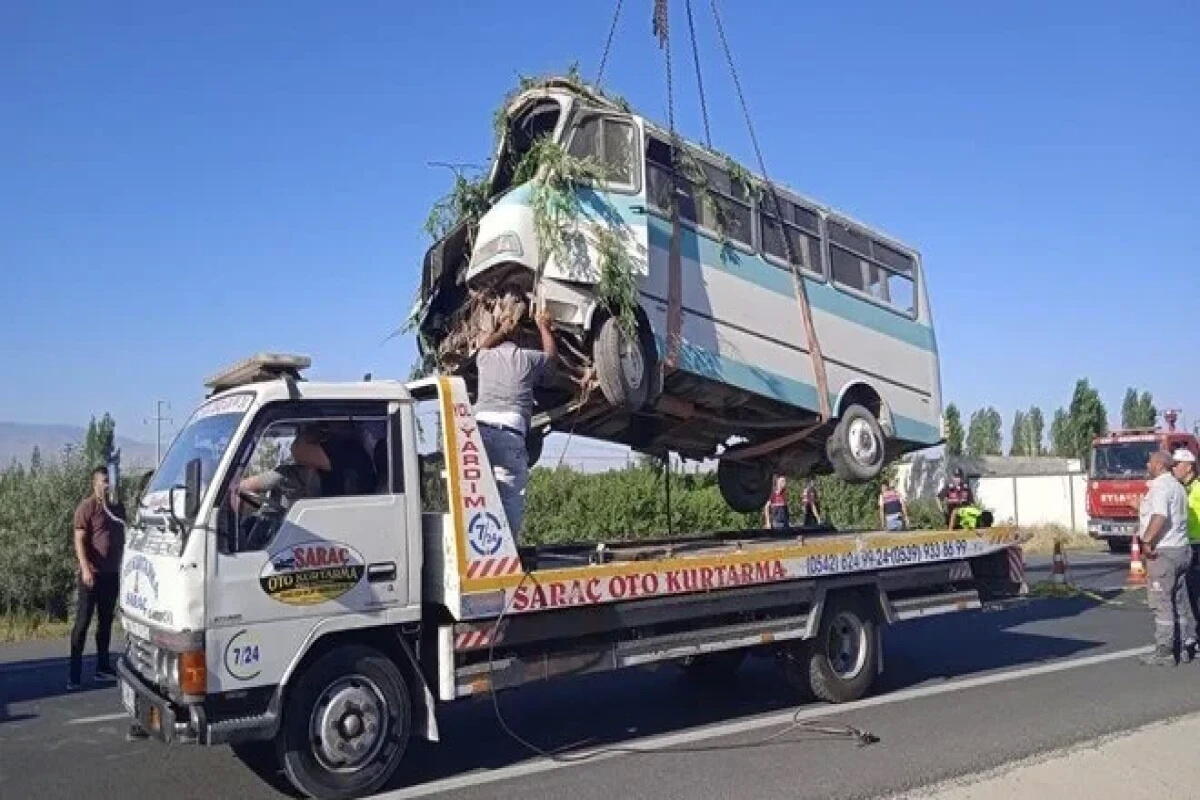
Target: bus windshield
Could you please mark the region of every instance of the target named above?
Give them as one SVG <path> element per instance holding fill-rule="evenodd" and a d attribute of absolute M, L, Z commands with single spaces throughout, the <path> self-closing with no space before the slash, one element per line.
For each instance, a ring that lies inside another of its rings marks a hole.
<path fill-rule="evenodd" d="M 1161 447 L 1155 440 L 1141 442 L 1119 442 L 1095 446 L 1093 451 L 1091 477 L 1095 479 L 1143 479 L 1148 477 L 1146 466 L 1149 455 Z"/>
<path fill-rule="evenodd" d="M 495 175 L 489 194 L 495 197 L 511 188 L 517 169 L 537 139 L 553 135 L 557 128 L 562 109 L 559 101 L 549 97 L 542 97 L 531 102 L 511 116 L 505 129 L 503 148 L 499 156 Z"/>

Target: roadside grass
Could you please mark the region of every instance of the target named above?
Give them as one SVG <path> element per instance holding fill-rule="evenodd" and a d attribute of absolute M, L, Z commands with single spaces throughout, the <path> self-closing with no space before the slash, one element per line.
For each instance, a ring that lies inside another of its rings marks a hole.
<path fill-rule="evenodd" d="M 63 638 L 67 636 L 72 624 L 71 620 L 54 620 L 44 613 L 15 612 L 0 615 L 0 642 L 5 644 L 40 639 Z"/>
<path fill-rule="evenodd" d="M 1045 525 L 1020 529 L 1032 534 L 1032 538 L 1022 545 L 1025 554 L 1048 555 L 1053 554 L 1056 541 L 1060 544 L 1064 550 L 1102 553 L 1108 551 L 1106 545 L 1093 539 L 1083 532 L 1072 531 L 1062 526 L 1054 525 Z"/>
<path fill-rule="evenodd" d="M 64 639 L 69 635 L 74 619 L 53 619 L 46 613 L 14 612 L 12 613 L 0 613 L 0 644 L 9 644 L 28 641 L 52 639 Z M 112 635 L 115 649 L 119 649 L 124 633 L 118 621 L 114 620 Z M 97 622 L 94 617 L 88 633 L 90 638 Z"/>

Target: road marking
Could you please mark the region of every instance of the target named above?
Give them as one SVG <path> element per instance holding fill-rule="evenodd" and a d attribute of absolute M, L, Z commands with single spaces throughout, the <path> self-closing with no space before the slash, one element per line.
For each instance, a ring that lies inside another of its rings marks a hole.
<path fill-rule="evenodd" d="M 127 718 L 128 714 L 124 712 L 117 712 L 108 714 L 79 718 L 70 719 L 64 724 L 73 725 L 78 725 L 112 721 L 123 718 Z"/>
<path fill-rule="evenodd" d="M 714 725 L 675 733 L 647 737 L 611 744 L 611 748 L 633 748 L 644 751 L 665 750 L 686 744 L 790 723 L 794 721 L 840 715 L 857 710 L 954 692 L 1115 661 L 1150 652 L 1153 647 L 1143 646 L 1115 652 L 1049 663 L 1016 670 L 962 679 L 875 696 L 844 704 L 815 706 L 797 711 L 778 712 L 751 719 Z M 580 754 L 571 754 L 572 761 L 566 762 L 539 759 L 493 770 L 468 774 L 426 783 L 373 796 L 374 800 L 404 800 L 457 790 L 609 759 L 630 753 L 610 750 L 600 747 L 592 758 L 580 759 Z"/>

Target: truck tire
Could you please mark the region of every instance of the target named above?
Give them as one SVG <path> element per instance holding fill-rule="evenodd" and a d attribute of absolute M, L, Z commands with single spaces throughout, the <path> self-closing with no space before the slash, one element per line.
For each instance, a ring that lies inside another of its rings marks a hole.
<path fill-rule="evenodd" d="M 746 657 L 746 649 L 733 649 L 688 657 L 679 662 L 688 678 L 704 685 L 725 685 L 734 678 Z"/>
<path fill-rule="evenodd" d="M 349 645 L 328 651 L 309 664 L 290 689 L 285 700 L 282 725 L 276 741 L 279 760 L 291 784 L 306 796 L 331 800 L 373 794 L 391 778 L 404 754 L 412 726 L 412 702 L 404 675 L 394 662 L 378 650 L 360 645 Z"/>
<path fill-rule="evenodd" d="M 811 641 L 808 656 L 808 676 L 810 689 L 815 696 L 832 703 L 849 702 L 863 697 L 873 684 L 878 657 L 875 619 L 859 596 L 851 594 L 831 595 L 823 611 L 815 640 Z"/>
<path fill-rule="evenodd" d="M 877 477 L 882 470 L 885 462 L 886 441 L 878 420 L 869 410 L 858 404 L 852 404 L 845 409 L 826 442 L 826 455 L 837 476 L 850 483 L 865 483 Z"/>
<path fill-rule="evenodd" d="M 613 408 L 629 411 L 637 411 L 646 405 L 650 398 L 656 364 L 652 342 L 644 324 L 639 324 L 636 335 L 631 337 L 622 327 L 617 317 L 608 317 L 603 322 L 593 342 L 593 359 L 600 388 L 605 398 Z"/>
<path fill-rule="evenodd" d="M 718 485 L 722 496 L 731 509 L 741 512 L 762 511 L 771 493 L 771 471 L 765 463 L 757 461 L 737 461 L 730 459 L 723 459 L 718 462 L 717 475 Z"/>

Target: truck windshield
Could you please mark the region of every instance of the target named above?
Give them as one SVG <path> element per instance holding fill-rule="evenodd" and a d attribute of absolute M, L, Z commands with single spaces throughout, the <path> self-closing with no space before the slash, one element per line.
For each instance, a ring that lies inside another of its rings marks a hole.
<path fill-rule="evenodd" d="M 1147 477 L 1146 465 L 1149 455 L 1161 446 L 1155 441 L 1104 444 L 1096 446 L 1093 451 L 1091 477 L 1095 479 L 1143 479 Z"/>
<path fill-rule="evenodd" d="M 144 494 L 148 501 L 151 495 L 167 493 L 172 487 L 184 485 L 186 465 L 195 457 L 202 461 L 201 480 L 202 492 L 207 488 L 242 418 L 250 407 L 253 397 L 250 392 L 222 397 L 201 406 L 192 416 L 172 444 Z M 154 502 L 166 502 L 164 495 Z"/>

